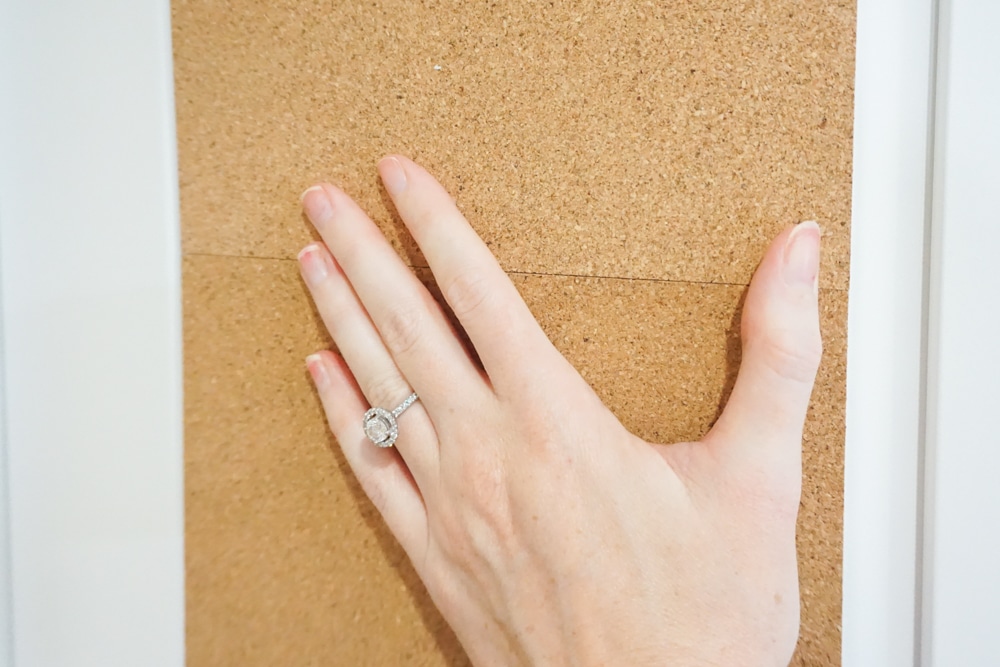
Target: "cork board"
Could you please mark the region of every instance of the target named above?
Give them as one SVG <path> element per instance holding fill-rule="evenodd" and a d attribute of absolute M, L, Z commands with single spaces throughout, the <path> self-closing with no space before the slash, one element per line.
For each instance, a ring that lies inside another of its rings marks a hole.
<path fill-rule="evenodd" d="M 816 218 L 825 232 L 820 294 L 825 353 L 805 430 L 803 499 L 798 528 L 803 629 L 793 665 L 839 665 L 845 379 L 855 7 L 851 1 L 757 0 L 689 3 L 369 0 L 362 2 L 173 0 L 173 22 L 184 263 L 187 646 L 189 665 L 466 665 L 467 660 L 392 538 L 356 484 L 327 429 L 303 365 L 305 355 L 329 343 L 298 276 L 295 253 L 313 237 L 298 208 L 298 194 L 315 180 L 332 180 L 357 199 L 425 281 L 431 279 L 378 182 L 374 164 L 386 152 L 406 153 L 436 174 L 511 275 L 548 334 L 629 428 L 650 441 L 698 439 L 718 415 L 739 364 L 738 325 L 742 294 L 768 241 L 787 223 Z"/>

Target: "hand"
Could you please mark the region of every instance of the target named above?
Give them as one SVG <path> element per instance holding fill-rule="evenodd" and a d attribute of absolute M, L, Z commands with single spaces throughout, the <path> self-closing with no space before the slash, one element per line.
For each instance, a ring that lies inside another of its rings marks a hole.
<path fill-rule="evenodd" d="M 742 318 L 742 364 L 728 404 L 712 430 L 698 442 L 653 445 L 628 432 L 545 336 L 504 271 L 433 176 L 403 156 L 389 156 L 378 164 L 380 175 L 405 224 L 423 252 L 447 303 L 476 350 L 467 350 L 439 306 L 356 203 L 331 184 L 316 185 L 303 193 L 304 208 L 326 244 L 309 244 L 299 255 L 303 276 L 341 356 L 325 350 L 306 360 L 331 428 L 361 484 L 408 555 L 430 595 L 476 665 L 787 665 L 794 649 L 800 620 L 794 529 L 800 497 L 802 428 L 821 352 L 817 300 L 820 231 L 814 222 L 786 228 L 770 246 L 750 285 Z M 412 392 L 421 398 L 399 417 L 399 436 L 394 448 L 378 448 L 363 433 L 362 416 L 371 405 L 392 409 Z"/>

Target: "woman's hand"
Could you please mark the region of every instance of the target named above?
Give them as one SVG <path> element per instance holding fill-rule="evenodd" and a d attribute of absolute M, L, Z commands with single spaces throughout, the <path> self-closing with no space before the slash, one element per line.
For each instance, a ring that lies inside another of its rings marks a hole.
<path fill-rule="evenodd" d="M 727 407 L 710 432 L 698 442 L 653 445 L 629 433 L 545 336 L 504 271 L 433 176 L 405 157 L 391 156 L 380 161 L 378 169 L 400 215 L 423 252 L 447 302 L 474 347 L 475 355 L 465 348 L 440 307 L 354 201 L 330 184 L 311 187 L 303 196 L 304 209 L 326 243 L 307 246 L 299 255 L 303 276 L 341 356 L 325 350 L 306 360 L 333 431 L 358 479 L 409 556 L 431 596 L 476 665 L 786 665 L 792 655 L 800 622 L 794 527 L 800 498 L 802 427 L 821 352 L 817 302 L 820 232 L 814 222 L 787 228 L 770 246 L 751 283 L 742 318 L 743 362 Z M 370 406 L 397 407 L 414 390 L 421 398 L 399 417 L 396 447 L 379 449 L 364 434 L 361 419 Z"/>

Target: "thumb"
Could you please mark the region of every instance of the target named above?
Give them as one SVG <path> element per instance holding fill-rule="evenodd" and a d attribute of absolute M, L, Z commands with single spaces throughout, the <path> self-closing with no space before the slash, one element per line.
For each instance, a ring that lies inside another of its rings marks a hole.
<path fill-rule="evenodd" d="M 752 460 L 754 469 L 761 465 L 774 472 L 785 470 L 800 475 L 802 429 L 822 350 L 818 311 L 818 270 L 820 251 L 820 228 L 812 221 L 786 228 L 770 245 L 749 286 L 741 321 L 742 360 L 735 385 L 723 413 L 704 441 L 718 450 L 723 457 Z"/>

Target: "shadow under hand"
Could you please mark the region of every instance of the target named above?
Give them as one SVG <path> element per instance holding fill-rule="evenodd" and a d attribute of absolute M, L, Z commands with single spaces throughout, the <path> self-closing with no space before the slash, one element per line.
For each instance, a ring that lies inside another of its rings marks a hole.
<path fill-rule="evenodd" d="M 334 435 L 326 428 L 327 445 L 355 501 L 355 507 L 375 537 L 381 550 L 403 583 L 420 616 L 422 624 L 434 640 L 435 644 L 447 667 L 471 667 L 471 663 L 459 641 L 434 604 L 406 554 L 381 517 L 356 478 Z M 325 327 L 313 301 L 308 299 L 313 322 L 324 338 L 329 339 Z M 314 390 L 312 394 L 316 407 L 316 414 L 323 415 L 323 408 L 318 395 Z M 414 656 L 400 656 L 400 664 L 404 664 L 404 657 L 412 660 Z M 307 384 L 312 387 L 312 382 L 305 370 Z M 379 629 L 372 629 L 373 635 Z M 331 349 L 337 349 L 331 344 Z"/>
<path fill-rule="evenodd" d="M 726 342 L 726 360 L 724 381 L 716 411 L 709 425 L 710 429 L 718 420 L 722 414 L 733 390 L 741 363 L 742 354 L 741 335 L 741 318 L 749 289 L 747 285 L 742 291 L 727 331 Z"/>
<path fill-rule="evenodd" d="M 345 478 L 359 513 L 376 538 L 380 547 L 403 583 L 421 618 L 422 624 L 433 638 L 439 652 L 448 667 L 471 667 L 471 663 L 459 641 L 434 604 L 406 554 L 362 489 L 334 436 L 328 432 L 328 445 L 341 473 Z"/>
<path fill-rule="evenodd" d="M 378 179 L 377 186 L 381 201 L 390 218 L 390 227 L 394 232 L 404 259 L 411 268 L 428 268 L 429 264 L 416 242 L 413 238 L 398 212 L 393 201 L 381 180 Z"/>

